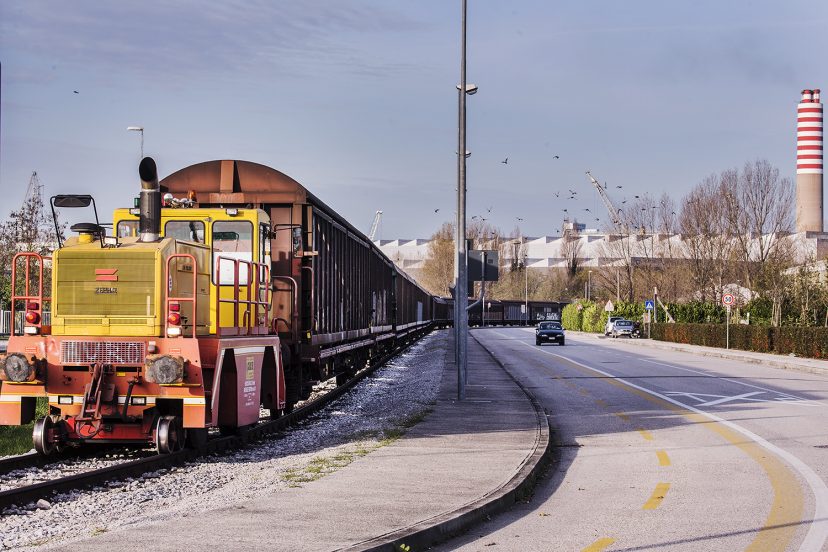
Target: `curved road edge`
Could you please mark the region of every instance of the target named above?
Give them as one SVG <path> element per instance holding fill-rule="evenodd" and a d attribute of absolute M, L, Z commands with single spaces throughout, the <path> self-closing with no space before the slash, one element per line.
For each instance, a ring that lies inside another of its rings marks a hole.
<path fill-rule="evenodd" d="M 361 551 L 414 551 L 424 549 L 465 532 L 494 515 L 507 511 L 519 501 L 524 500 L 531 496 L 537 482 L 548 466 L 557 464 L 557 457 L 560 452 L 558 435 L 550 427 L 548 417 L 536 397 L 514 377 L 497 357 L 479 340 L 475 338 L 477 342 L 528 398 L 535 412 L 537 421 L 537 431 L 534 450 L 526 458 L 512 478 L 502 486 L 494 489 L 479 499 L 460 508 L 420 522 L 413 525 L 342 550 L 350 552 Z"/>

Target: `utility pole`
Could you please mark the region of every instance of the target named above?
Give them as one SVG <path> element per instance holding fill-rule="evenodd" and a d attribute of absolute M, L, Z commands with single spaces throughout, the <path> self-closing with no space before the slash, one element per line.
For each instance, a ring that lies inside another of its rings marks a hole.
<path fill-rule="evenodd" d="M 455 338 L 458 388 L 457 389 L 457 400 L 465 400 L 465 393 L 467 361 L 468 313 L 466 309 L 468 301 L 467 285 L 466 216 L 466 97 L 467 93 L 466 68 L 467 0 L 462 0 L 461 29 L 461 51 L 460 84 L 458 88 L 458 167 L 456 257 L 455 274 L 456 272 L 455 295 L 456 314 L 455 319 Z"/>

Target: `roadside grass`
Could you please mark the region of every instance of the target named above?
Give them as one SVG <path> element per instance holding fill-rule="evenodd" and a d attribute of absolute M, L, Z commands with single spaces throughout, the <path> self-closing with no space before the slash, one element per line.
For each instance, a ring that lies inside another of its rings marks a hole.
<path fill-rule="evenodd" d="M 351 437 L 357 441 L 348 445 L 342 450 L 331 456 L 318 456 L 311 459 L 305 466 L 288 469 L 281 475 L 281 479 L 290 487 L 301 487 L 303 483 L 308 483 L 319 479 L 350 464 L 355 460 L 380 448 L 391 444 L 401 438 L 407 430 L 421 422 L 433 409 L 427 408 L 396 423 L 394 427 L 378 432 L 360 432 Z"/>
<path fill-rule="evenodd" d="M 33 423 L 20 426 L 0 426 L 0 456 L 18 455 L 30 451 L 33 447 L 32 437 Z M 46 397 L 37 399 L 36 413 L 35 415 L 36 419 L 47 414 L 48 410 L 48 405 Z"/>

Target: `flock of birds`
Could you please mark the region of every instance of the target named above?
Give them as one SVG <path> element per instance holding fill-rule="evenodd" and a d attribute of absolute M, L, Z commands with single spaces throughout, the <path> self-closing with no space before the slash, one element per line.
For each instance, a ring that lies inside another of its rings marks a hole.
<path fill-rule="evenodd" d="M 577 200 L 578 190 L 567 189 L 568 194 L 564 193 L 560 191 L 553 192 L 555 197 L 560 199 L 563 193 L 565 200 Z M 479 221 L 484 222 L 488 220 L 488 216 L 479 215 L 475 215 L 470 218 L 475 221 Z M 584 208 L 580 210 L 593 216 L 595 214 L 588 208 Z M 500 163 L 507 165 L 509 164 L 509 157 L 505 157 Z M 623 205 L 629 201 L 625 196 L 619 203 Z M 514 217 L 519 224 L 525 220 L 521 217 Z M 493 207 L 488 207 L 485 214 L 490 215 L 492 211 Z M 616 185 L 615 190 L 623 190 L 623 185 Z M 562 212 L 569 214 L 569 208 L 562 208 Z M 597 216 L 593 218 L 595 222 L 600 222 L 601 218 Z M 633 199 L 641 199 L 641 195 L 634 195 Z M 554 155 L 552 159 L 559 159 L 559 155 Z M 439 213 L 440 209 L 436 208 L 433 213 Z M 654 210 L 658 208 L 656 205 L 649 208 Z M 641 211 L 647 211 L 647 208 L 642 206 Z M 675 216 L 677 212 L 673 211 L 671 214 Z M 603 188 L 608 188 L 605 182 Z M 620 213 L 623 209 L 619 208 L 618 210 Z M 560 233 L 560 229 L 555 231 Z"/>

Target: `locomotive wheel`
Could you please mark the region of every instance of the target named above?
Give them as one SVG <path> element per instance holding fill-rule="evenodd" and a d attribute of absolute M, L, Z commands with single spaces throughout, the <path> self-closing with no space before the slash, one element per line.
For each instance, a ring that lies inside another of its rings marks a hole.
<path fill-rule="evenodd" d="M 157 423 L 156 432 L 156 447 L 159 453 L 166 454 L 177 452 L 182 449 L 184 442 L 184 431 L 179 417 L 175 416 L 162 416 Z"/>
<path fill-rule="evenodd" d="M 194 449 L 199 450 L 203 449 L 205 447 L 208 440 L 208 432 L 207 428 L 190 428 L 185 430 L 187 446 Z"/>
<path fill-rule="evenodd" d="M 46 416 L 35 421 L 33 432 L 33 443 L 37 452 L 42 455 L 47 456 L 53 453 L 57 448 L 57 443 L 53 437 L 54 429 L 56 425 L 50 416 Z"/>

